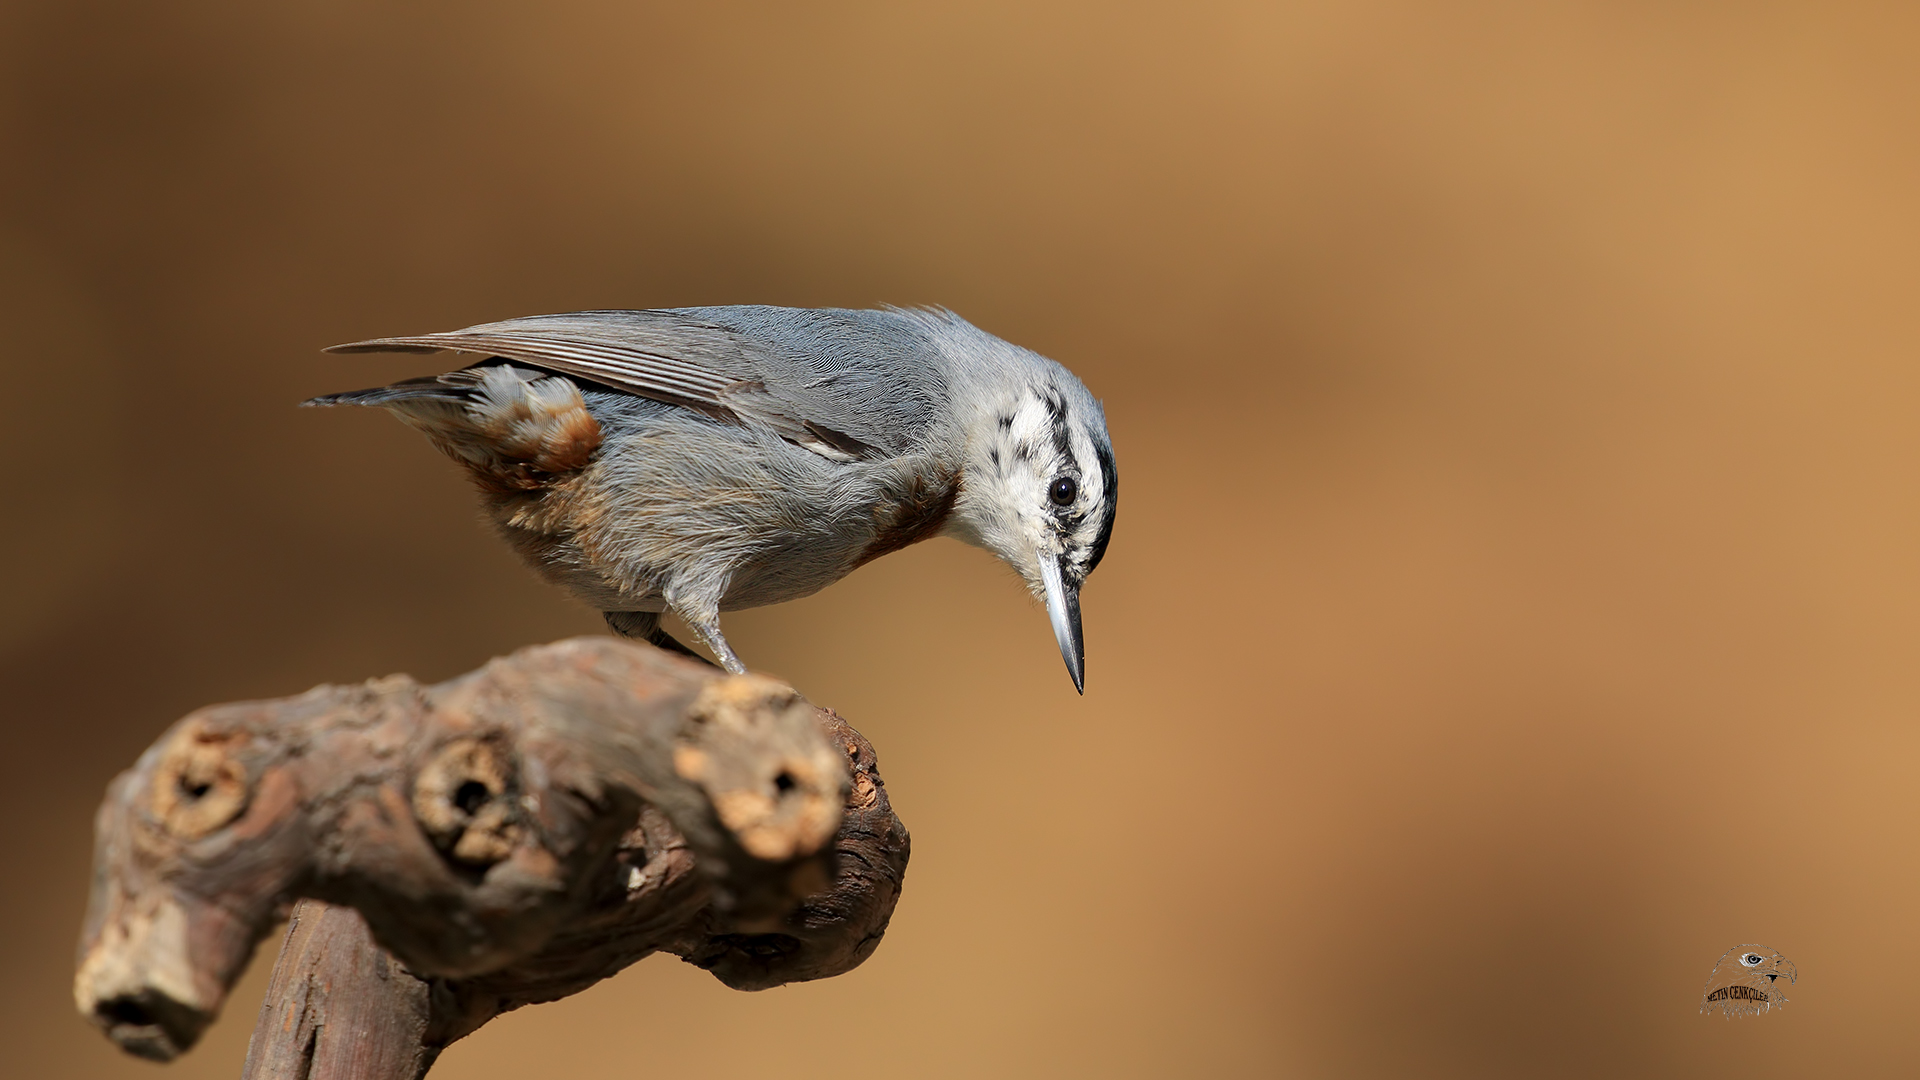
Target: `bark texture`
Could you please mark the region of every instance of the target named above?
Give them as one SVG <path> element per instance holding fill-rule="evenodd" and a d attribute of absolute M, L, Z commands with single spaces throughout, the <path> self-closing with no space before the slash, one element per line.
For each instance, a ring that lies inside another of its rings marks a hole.
<path fill-rule="evenodd" d="M 272 701 L 213 706 L 182 719 L 110 787 L 97 819 L 95 874 L 75 985 L 77 1006 L 127 1052 L 165 1061 L 188 1049 L 212 1021 L 259 939 L 291 911 L 289 929 L 248 1055 L 248 1078 L 407 1080 L 423 1075 L 440 1049 L 508 1009 L 574 994 L 656 950 L 677 954 L 740 990 L 836 975 L 861 963 L 878 944 L 897 900 L 908 856 L 908 834 L 890 808 L 868 742 L 841 719 L 770 679 L 729 675 L 644 645 L 593 637 L 527 649 L 436 687 L 397 676 Z"/>

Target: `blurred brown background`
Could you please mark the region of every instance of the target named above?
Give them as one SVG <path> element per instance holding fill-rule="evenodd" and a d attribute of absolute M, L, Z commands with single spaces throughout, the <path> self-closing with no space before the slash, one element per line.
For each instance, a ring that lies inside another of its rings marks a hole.
<path fill-rule="evenodd" d="M 1088 590 L 1089 693 L 1074 697 L 1041 611 L 988 556 L 942 540 L 882 561 L 812 600 L 728 619 L 742 655 L 846 713 L 872 737 L 916 847 L 905 900 L 878 955 L 846 978 L 748 996 L 659 957 L 574 1000 L 513 1014 L 446 1054 L 435 1077 L 844 1075 L 1365 1077 L 1881 1075 L 1915 1068 L 1916 766 L 1920 766 L 1920 323 L 1913 298 L 1920 261 L 1920 76 L 1912 5 L 1716 3 L 726 5 L 11 0 L 0 8 L 0 437 L 11 472 L 0 537 L 0 655 L 9 857 L 0 895 L 0 1073 L 18 1077 L 146 1077 L 73 1014 L 67 991 L 99 793 L 167 723 L 196 706 L 402 670 L 436 680 L 533 641 L 602 631 L 598 617 L 539 584 L 481 527 L 465 482 L 422 440 L 383 415 L 294 410 L 303 397 L 430 370 L 423 358 L 322 358 L 324 344 L 554 310 L 741 302 L 856 306 L 936 302 L 1070 365 L 1106 400 L 1125 483 L 1114 547 Z M 1737 1024 L 1695 1015 L 1701 983 L 1724 949 L 1751 940 L 1782 950 L 1803 972 L 1785 1012 Z M 234 1076 L 270 956 L 262 955 L 222 1024 L 169 1077 Z"/>

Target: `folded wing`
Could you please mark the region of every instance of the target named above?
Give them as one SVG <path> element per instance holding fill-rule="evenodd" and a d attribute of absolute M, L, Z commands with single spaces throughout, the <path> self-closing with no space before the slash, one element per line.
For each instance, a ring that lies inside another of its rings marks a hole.
<path fill-rule="evenodd" d="M 886 312 L 806 312 L 788 309 L 745 308 L 668 311 L 599 311 L 521 318 L 442 333 L 374 339 L 333 347 L 333 353 L 454 351 L 503 358 L 638 396 L 698 410 L 721 419 L 759 426 L 826 458 L 846 461 L 897 449 L 924 411 L 926 393 L 914 381 L 925 376 L 913 363 L 913 323 Z M 897 370 L 860 371 L 857 384 L 819 359 L 852 352 L 866 365 L 892 358 Z M 857 343 L 838 340 L 852 333 L 877 334 L 888 348 L 849 348 Z M 736 322 L 753 329 L 774 324 L 778 334 L 757 334 L 724 324 L 726 314 L 749 311 Z M 886 382 L 886 391 L 850 401 L 847 386 L 871 386 Z"/>

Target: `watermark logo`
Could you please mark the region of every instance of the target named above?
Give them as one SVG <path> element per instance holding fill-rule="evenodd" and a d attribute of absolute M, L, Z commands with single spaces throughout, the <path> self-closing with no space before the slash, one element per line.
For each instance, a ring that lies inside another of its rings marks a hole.
<path fill-rule="evenodd" d="M 1719 1011 L 1727 1017 L 1761 1015 L 1788 1002 L 1783 987 L 1797 981 L 1797 970 L 1794 964 L 1772 949 L 1756 944 L 1744 944 L 1730 950 L 1722 956 L 1710 975 L 1705 988 L 1700 1011 L 1704 1013 Z"/>

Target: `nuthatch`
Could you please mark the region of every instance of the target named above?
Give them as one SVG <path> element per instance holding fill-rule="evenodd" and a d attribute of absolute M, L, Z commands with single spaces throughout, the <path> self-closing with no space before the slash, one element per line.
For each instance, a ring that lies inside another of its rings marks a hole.
<path fill-rule="evenodd" d="M 808 596 L 876 557 L 941 534 L 985 548 L 1012 566 L 1044 603 L 1076 690 L 1084 688 L 1080 589 L 1107 549 L 1117 503 L 1117 474 L 1102 407 L 1075 376 L 1055 362 L 990 335 L 945 310 L 821 310 L 733 306 L 641 311 L 597 311 L 521 318 L 445 333 L 377 339 L 335 347 L 331 352 L 465 352 L 488 357 L 472 367 L 379 388 L 313 398 L 307 405 L 374 405 L 387 408 L 468 470 L 501 534 L 540 574 L 602 611 L 615 632 L 685 652 L 659 625 L 662 611 L 676 612 L 729 672 L 745 671 L 720 632 L 718 613 Z"/>

